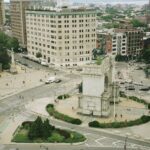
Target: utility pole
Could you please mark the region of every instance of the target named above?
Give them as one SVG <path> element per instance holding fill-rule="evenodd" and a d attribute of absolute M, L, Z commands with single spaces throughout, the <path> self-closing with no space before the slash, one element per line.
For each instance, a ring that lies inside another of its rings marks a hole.
<path fill-rule="evenodd" d="M 114 79 L 113 83 L 114 81 L 113 86 L 113 92 L 114 104 L 114 120 L 116 120 L 116 109 L 115 102 L 116 104 L 115 93 L 115 80 L 116 76 L 115 69 L 115 59 L 114 62 Z"/>
<path fill-rule="evenodd" d="M 128 139 L 127 135 L 125 139 L 124 150 L 127 150 L 127 137 Z"/>

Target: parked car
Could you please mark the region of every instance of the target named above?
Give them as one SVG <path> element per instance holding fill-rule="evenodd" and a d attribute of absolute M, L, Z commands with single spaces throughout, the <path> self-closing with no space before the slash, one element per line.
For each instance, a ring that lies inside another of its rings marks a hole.
<path fill-rule="evenodd" d="M 126 86 L 125 89 L 128 90 L 135 90 L 135 87 L 132 85 L 128 86 Z"/>
<path fill-rule="evenodd" d="M 45 84 L 49 84 L 55 82 L 56 80 L 56 78 L 54 77 L 49 77 L 45 82 Z"/>
<path fill-rule="evenodd" d="M 125 84 L 125 82 L 120 82 L 120 84 Z"/>
<path fill-rule="evenodd" d="M 143 87 L 138 90 L 145 91 L 149 91 L 150 89 L 150 87 Z"/>

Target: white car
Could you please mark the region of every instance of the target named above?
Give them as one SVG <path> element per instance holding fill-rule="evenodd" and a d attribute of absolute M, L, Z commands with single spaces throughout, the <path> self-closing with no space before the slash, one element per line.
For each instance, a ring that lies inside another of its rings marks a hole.
<path fill-rule="evenodd" d="M 45 66 L 49 66 L 48 65 L 44 60 L 43 62 L 42 60 L 41 65 Z"/>
<path fill-rule="evenodd" d="M 55 82 L 56 78 L 54 77 L 49 77 L 45 83 L 45 84 L 49 84 Z"/>

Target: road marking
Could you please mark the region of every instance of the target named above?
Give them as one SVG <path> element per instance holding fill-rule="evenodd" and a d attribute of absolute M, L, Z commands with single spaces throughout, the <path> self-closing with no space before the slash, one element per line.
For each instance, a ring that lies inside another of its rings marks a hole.
<path fill-rule="evenodd" d="M 103 146 L 103 144 L 99 142 L 99 139 L 95 140 L 95 141 L 98 145 Z"/>
<path fill-rule="evenodd" d="M 116 144 L 118 143 L 122 143 L 124 142 L 119 140 L 114 142 L 113 141 L 112 145 L 117 146 Z"/>

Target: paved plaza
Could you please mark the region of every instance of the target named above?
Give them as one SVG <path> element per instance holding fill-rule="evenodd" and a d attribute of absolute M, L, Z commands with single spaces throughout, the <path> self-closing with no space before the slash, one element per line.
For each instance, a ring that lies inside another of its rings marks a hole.
<path fill-rule="evenodd" d="M 0 93 L 0 99 L 4 99 L 4 98 L 15 94 L 25 90 L 39 86 L 45 83 L 45 82 L 50 76 L 54 76 L 54 72 L 45 70 L 37 70 L 31 69 L 21 65 L 19 65 L 17 66 L 18 74 L 13 75 L 9 73 L 5 72 L 1 73 L 0 84 L 1 82 Z M 58 78 L 60 78 L 63 76 L 61 75 L 57 75 Z M 23 70 L 21 69 L 23 66 Z"/>

